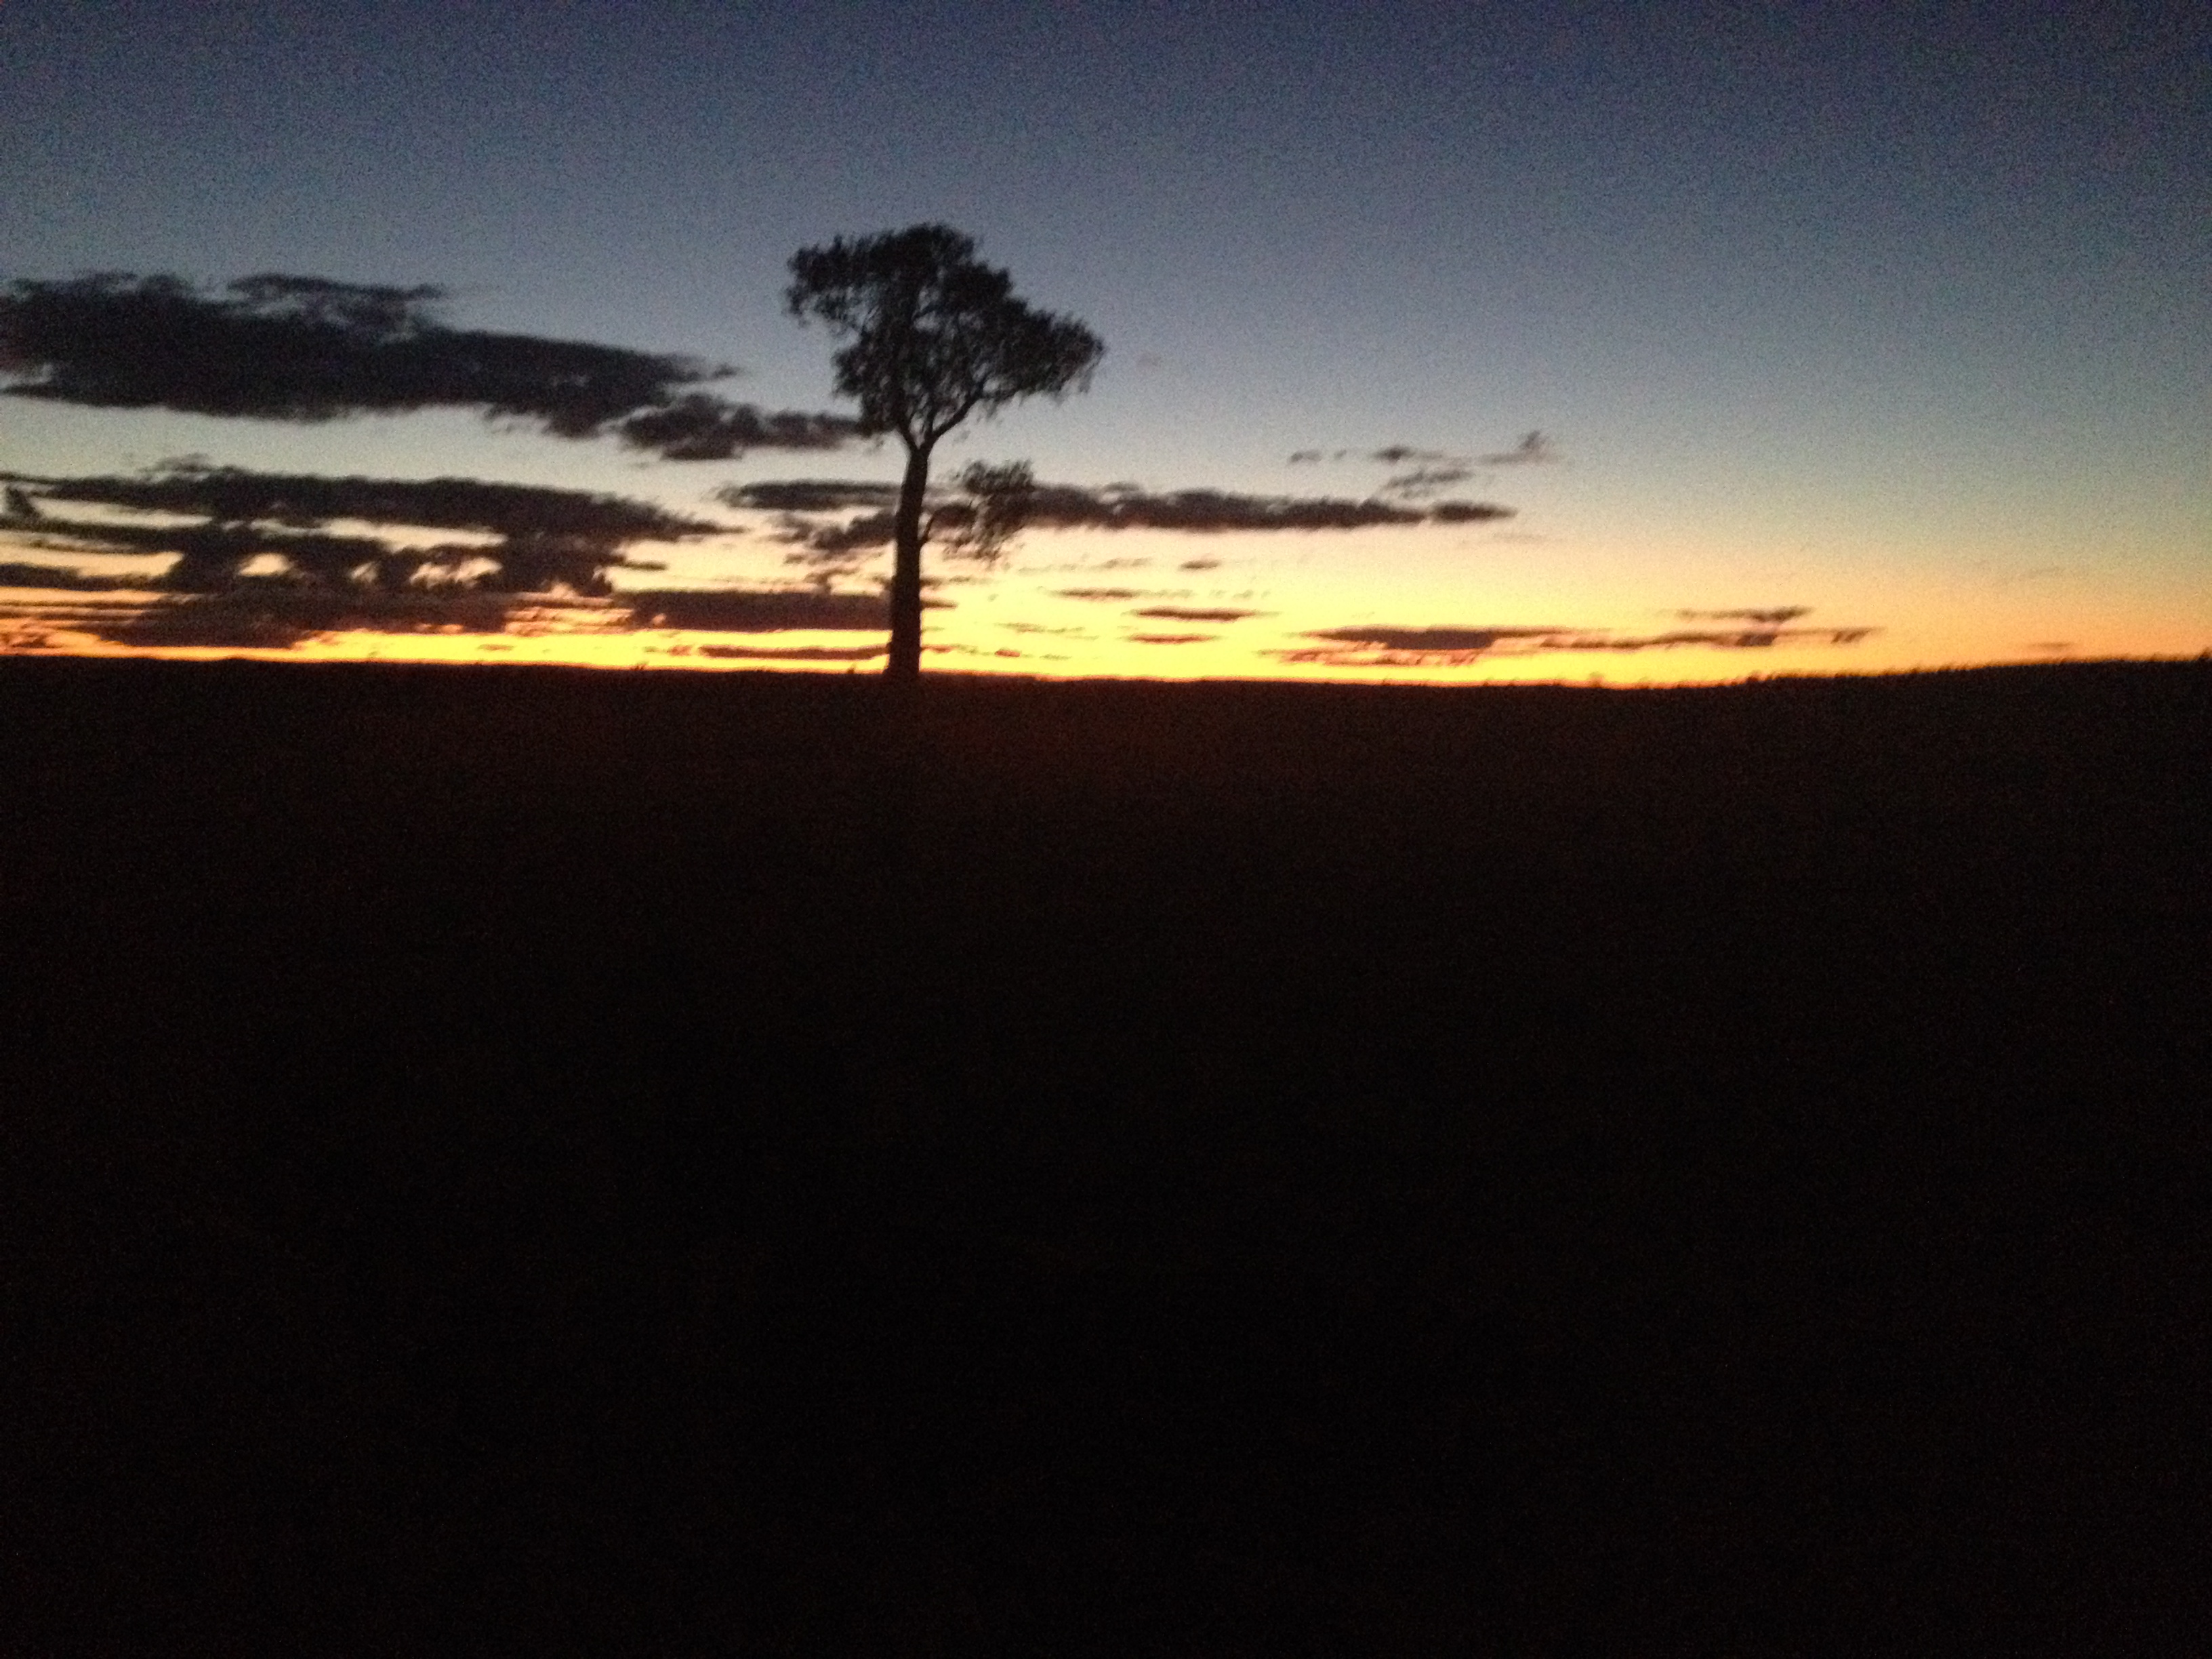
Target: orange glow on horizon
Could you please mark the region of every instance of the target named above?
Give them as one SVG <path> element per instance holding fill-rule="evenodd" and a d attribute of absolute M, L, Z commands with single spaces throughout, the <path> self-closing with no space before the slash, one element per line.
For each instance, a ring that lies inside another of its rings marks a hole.
<path fill-rule="evenodd" d="M 988 573 L 939 560 L 925 634 L 928 669 L 1032 677 L 1421 684 L 1553 684 L 1660 686 L 2087 659 L 2195 657 L 2212 647 L 2212 580 L 2186 566 L 2149 566 L 2126 585 L 2055 571 L 1915 567 L 1895 560 L 1810 562 L 1558 542 L 1533 535 L 1424 531 L 1206 535 L 1081 532 L 1033 535 L 1005 566 Z M 131 639 L 128 618 L 165 605 L 177 616 L 202 600 L 147 590 L 59 587 L 0 594 L 0 653 L 311 662 L 518 663 L 627 670 L 871 673 L 882 668 L 884 637 L 866 629 L 787 628 L 768 632 L 635 626 L 624 599 L 518 601 L 498 631 L 345 627 L 260 643 L 252 631 L 282 623 L 281 589 L 264 616 L 250 593 L 209 611 L 216 638 Z M 782 544 L 762 535 L 688 550 L 679 574 L 639 579 L 708 592 L 791 587 Z M 115 571 L 114 580 L 145 580 L 160 562 L 73 554 L 0 531 L 0 562 L 23 556 Z M 874 567 L 864 564 L 841 575 L 842 592 L 864 592 Z"/>

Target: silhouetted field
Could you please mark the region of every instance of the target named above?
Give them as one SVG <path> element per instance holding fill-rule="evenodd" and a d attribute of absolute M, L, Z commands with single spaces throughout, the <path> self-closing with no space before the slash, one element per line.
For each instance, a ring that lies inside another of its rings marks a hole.
<path fill-rule="evenodd" d="M 933 682 L 906 708 L 872 680 L 10 660 L 0 665 L 0 917 L 6 963 L 0 1644 L 8 1652 L 1176 1653 L 2199 1651 L 2212 1626 L 2208 1193 L 2212 1193 L 2212 666 L 2086 666 L 1650 693 Z"/>

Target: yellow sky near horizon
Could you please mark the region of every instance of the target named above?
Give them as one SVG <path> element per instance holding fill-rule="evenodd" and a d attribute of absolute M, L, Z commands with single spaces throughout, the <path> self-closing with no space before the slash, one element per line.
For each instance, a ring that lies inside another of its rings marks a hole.
<path fill-rule="evenodd" d="M 2115 584 L 2108 572 L 1994 556 L 1930 562 L 1809 550 L 1705 551 L 1551 534 L 1506 524 L 1292 532 L 1030 532 L 995 570 L 933 560 L 939 600 L 926 619 L 930 665 L 939 670 L 1073 677 L 1240 678 L 1442 684 L 1558 682 L 1644 685 L 1711 684 L 1769 674 L 1860 673 L 2075 658 L 2193 656 L 2212 647 L 2212 578 L 2185 564 L 2161 562 Z M 617 626 L 623 613 L 565 604 L 532 608 L 500 633 L 339 629 L 275 650 L 234 640 L 208 645 L 131 646 L 100 637 L 100 618 L 174 596 L 12 589 L 0 596 L 0 649 L 18 653 L 441 662 L 563 663 L 592 666 L 866 672 L 881 664 L 869 631 L 793 629 L 757 634 Z M 618 572 L 620 586 L 743 588 L 790 585 L 797 576 L 770 517 L 757 514 L 736 536 L 631 550 L 670 569 Z M 0 533 L 0 561 L 151 576 L 163 558 L 66 552 L 20 530 Z M 1421 650 L 1406 630 L 1439 630 L 1447 651 Z M 845 591 L 867 591 L 875 573 L 867 566 L 839 579 Z M 1771 643 L 1666 642 L 1684 635 L 1713 635 Z M 1802 611 L 1784 621 L 1729 614 Z"/>

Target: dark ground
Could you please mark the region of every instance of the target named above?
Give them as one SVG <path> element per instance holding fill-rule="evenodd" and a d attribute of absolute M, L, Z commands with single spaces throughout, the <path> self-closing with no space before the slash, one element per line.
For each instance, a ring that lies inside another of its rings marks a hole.
<path fill-rule="evenodd" d="M 0 661 L 0 1652 L 42 1653 L 2202 1653 L 2212 1640 L 2212 665 L 2088 666 L 1658 693 L 935 683 L 901 716 L 872 680 Z"/>

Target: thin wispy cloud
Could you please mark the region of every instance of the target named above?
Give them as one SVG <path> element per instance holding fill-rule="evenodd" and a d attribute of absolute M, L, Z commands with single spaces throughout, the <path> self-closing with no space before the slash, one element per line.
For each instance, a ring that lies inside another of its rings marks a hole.
<path fill-rule="evenodd" d="M 340 520 L 479 532 L 497 535 L 556 534 L 671 539 L 718 530 L 720 526 L 629 497 L 463 477 L 412 480 L 270 473 L 176 460 L 131 477 L 101 476 L 47 481 L 42 491 L 48 500 L 207 516 L 227 522 L 265 521 L 302 528 Z"/>
<path fill-rule="evenodd" d="M 1693 614 L 1783 620 L 1741 629 L 1683 629 L 1649 635 L 1626 634 L 1602 629 L 1521 624 L 1494 627 L 1403 627 L 1364 624 L 1310 631 L 1303 636 L 1318 644 L 1280 649 L 1271 653 L 1283 662 L 1344 668 L 1428 668 L 1464 666 L 1489 657 L 1577 653 L 1629 653 L 1697 647 L 1731 650 L 1765 650 L 1784 645 L 1850 646 L 1879 631 L 1872 627 L 1791 628 L 1781 624 L 1808 613 L 1807 607 L 1775 607 L 1764 610 Z"/>
<path fill-rule="evenodd" d="M 1550 638 L 1573 631 L 1559 628 L 1517 626 L 1476 628 L 1439 626 L 1421 627 L 1356 626 L 1308 632 L 1305 637 L 1321 641 L 1332 648 L 1352 647 L 1431 655 L 1486 653 L 1510 640 Z"/>
<path fill-rule="evenodd" d="M 1475 475 L 1471 468 L 1458 465 L 1425 465 L 1392 477 L 1385 481 L 1377 493 L 1408 501 L 1425 499 L 1453 486 L 1466 482 Z"/>
<path fill-rule="evenodd" d="M 781 647 L 726 644 L 708 644 L 679 649 L 680 654 L 695 654 L 707 659 L 772 661 L 862 662 L 884 656 L 887 647 L 883 645 L 842 647 Z"/>
<path fill-rule="evenodd" d="M 1035 529 L 1152 530 L 1204 534 L 1233 532 L 1305 532 L 1437 523 L 1457 524 L 1508 519 L 1514 509 L 1496 503 L 1450 500 L 1427 504 L 1369 498 L 1255 495 L 1207 489 L 1152 492 L 1125 484 L 1099 488 L 1048 483 L 1037 485 L 1028 499 L 1025 523 Z M 824 532 L 836 538 L 878 533 L 873 515 L 883 511 L 890 486 L 798 479 L 732 487 L 718 497 L 731 506 L 793 513 L 819 513 L 866 507 L 869 516 L 830 533 L 815 527 L 796 533 L 810 544 Z"/>
<path fill-rule="evenodd" d="M 1254 610 L 1223 607 L 1215 608 L 1159 605 L 1135 610 L 1130 614 L 1147 619 L 1217 623 L 1235 622 L 1266 614 Z"/>
<path fill-rule="evenodd" d="M 1810 613 L 1810 606 L 1784 606 L 1762 609 L 1709 610 L 1682 609 L 1674 612 L 1677 617 L 1685 620 L 1741 621 L 1778 629 Z"/>
<path fill-rule="evenodd" d="M 1504 510 L 1463 501 L 1433 501 L 1445 491 L 1466 483 L 1490 468 L 1552 462 L 1560 459 L 1555 444 L 1541 431 L 1531 431 L 1512 449 L 1477 457 L 1398 442 L 1368 450 L 1306 448 L 1292 453 L 1287 459 L 1295 467 L 1331 463 L 1380 465 L 1395 469 L 1376 487 L 1368 502 L 1421 511 L 1420 504 L 1433 502 L 1425 511 L 1431 522 L 1465 525 L 1508 516 Z"/>
<path fill-rule="evenodd" d="M 1554 464 L 1564 459 L 1554 440 L 1542 430 L 1530 430 L 1510 448 L 1473 456 L 1445 450 L 1394 442 L 1371 450 L 1304 448 L 1288 456 L 1289 465 L 1300 466 L 1334 463 L 1355 463 L 1412 469 L 1384 483 L 1382 493 L 1408 495 L 1429 483 L 1456 483 L 1474 476 L 1474 469 Z"/>
<path fill-rule="evenodd" d="M 1555 441 L 1542 430 L 1531 430 L 1525 434 L 1513 447 L 1476 457 L 1477 464 L 1487 467 L 1513 466 L 1556 464 L 1564 459 Z"/>
<path fill-rule="evenodd" d="M 1417 501 L 1311 496 L 1267 496 L 1203 489 L 1153 493 L 1125 483 L 1097 489 L 1064 484 L 1036 486 L 1024 504 L 1024 527 L 1034 530 L 1151 530 L 1195 534 L 1357 530 L 1380 526 L 1486 522 L 1509 518 L 1512 508 L 1473 501 Z M 732 486 L 717 493 L 717 499 L 738 508 L 777 511 L 781 538 L 793 547 L 787 561 L 824 569 L 851 569 L 893 545 L 896 520 L 887 501 L 896 494 L 893 486 L 848 481 L 787 480 Z M 932 498 L 934 523 L 957 526 L 969 507 L 956 494 L 942 491 Z M 1453 480 L 1441 475 L 1408 486 L 1418 495 Z M 866 508 L 841 522 L 817 523 L 810 516 Z M 1106 560 L 1092 568 L 1139 568 L 1148 560 Z M 1211 568 L 1218 561 L 1185 567 Z"/>
<path fill-rule="evenodd" d="M 1643 636 L 1597 634 L 1559 648 L 1630 651 L 1688 646 L 1702 646 L 1729 649 L 1765 649 L 1784 643 L 1822 643 L 1839 646 L 1856 643 L 1879 630 L 1870 627 L 1826 629 L 1782 629 L 1761 627 L 1738 631 L 1709 630 L 1680 630 Z"/>
<path fill-rule="evenodd" d="M 36 527 L 41 537 L 63 536 L 82 550 L 175 556 L 158 585 L 182 591 L 212 593 L 240 583 L 256 560 L 276 557 L 295 582 L 337 591 L 378 590 L 394 594 L 440 586 L 525 593 L 564 590 L 578 597 L 608 593 L 614 569 L 659 568 L 628 558 L 626 549 L 641 539 L 679 540 L 719 531 L 719 526 L 623 496 L 458 477 L 411 480 L 268 473 L 174 460 L 132 477 L 98 476 L 44 481 Z M 143 517 L 125 521 L 67 519 L 54 511 L 55 503 L 119 507 Z M 476 539 L 423 545 L 403 531 L 464 532 Z M 202 521 L 188 526 L 152 521 L 158 515 L 189 515 Z M 376 534 L 326 528 L 338 523 L 376 526 Z"/>
<path fill-rule="evenodd" d="M 1291 465 L 1310 465 L 1328 463 L 1361 462 L 1395 467 L 1413 465 L 1447 465 L 1462 461 L 1464 458 L 1447 451 L 1393 442 L 1373 449 L 1339 448 L 1333 450 L 1306 448 L 1294 452 L 1286 459 Z"/>

